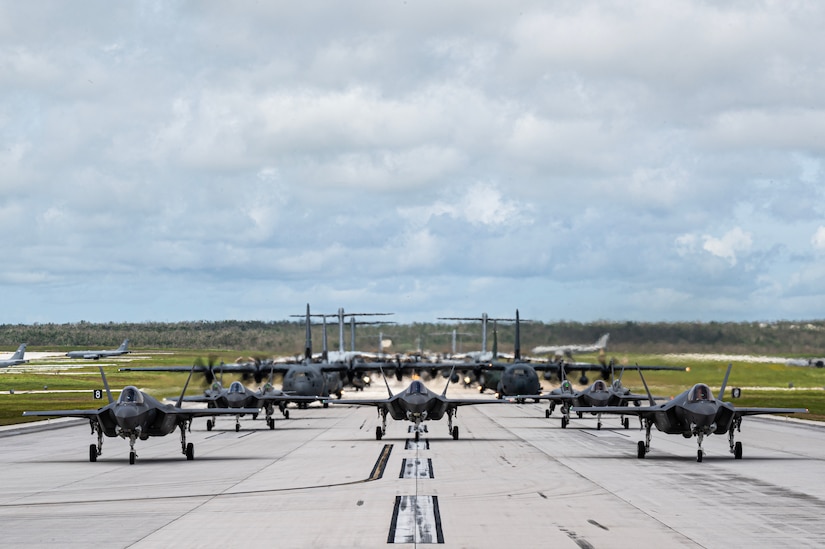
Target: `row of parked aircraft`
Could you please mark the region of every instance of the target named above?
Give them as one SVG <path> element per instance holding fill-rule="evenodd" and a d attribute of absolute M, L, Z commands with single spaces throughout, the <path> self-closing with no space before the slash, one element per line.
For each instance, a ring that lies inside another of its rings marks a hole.
<path fill-rule="evenodd" d="M 313 401 L 321 401 L 325 407 L 331 403 L 377 407 L 383 423 L 376 427 L 376 439 L 385 436 L 387 418 L 414 422 L 416 440 L 420 435 L 422 423 L 447 417 L 449 435 L 459 439 L 459 428 L 451 424 L 459 406 L 548 400 L 547 418 L 558 405 L 562 412 L 562 429 L 568 426 L 571 413 L 596 415 L 601 429 L 601 414 L 618 414 L 625 429 L 629 427 L 628 416 L 638 416 L 646 431 L 646 439 L 638 444 L 638 457 L 643 458 L 650 448 L 650 432 L 653 425 L 663 432 L 698 438 L 698 460 L 702 461 L 702 439 L 706 435 L 729 433 L 731 450 L 737 460 L 742 457 L 742 444 L 734 441 L 734 431 L 739 429 L 743 415 L 806 412 L 796 408 L 737 408 L 722 399 L 730 372 L 729 368 L 718 397 L 714 398 L 707 385 L 699 384 L 672 400 L 659 405 L 649 391 L 642 373 L 643 369 L 683 369 L 663 366 L 633 366 L 641 375 L 647 394 L 635 394 L 621 385 L 624 368 L 616 378 L 614 364 L 592 364 L 567 361 L 562 358 L 537 362 L 521 357 L 519 345 L 519 314 L 515 315 L 516 341 L 512 362 L 499 362 L 495 339 L 492 356 L 455 357 L 438 363 L 380 358 L 368 363 L 359 355 L 332 362 L 327 359 L 326 336 L 322 357 L 313 356 L 311 338 L 311 313 L 307 304 L 306 319 L 306 345 L 303 360 L 290 364 L 273 361 L 250 361 L 231 364 L 151 367 L 127 367 L 120 370 L 189 371 L 189 377 L 175 405 L 164 404 L 133 386 L 126 386 L 117 400 L 112 397 L 104 371 L 100 369 L 109 404 L 96 410 L 57 410 L 24 412 L 25 416 L 79 417 L 88 419 L 99 440 L 88 449 L 91 462 L 101 454 L 103 436 L 128 438 L 130 442 L 130 464 L 136 461 L 135 441 L 153 436 L 163 436 L 180 428 L 183 454 L 190 460 L 194 458 L 194 445 L 186 443 L 186 433 L 195 417 L 208 417 L 207 430 L 214 428 L 216 416 L 235 416 L 235 430 L 240 430 L 240 416 L 251 415 L 254 419 L 263 410 L 269 429 L 274 429 L 273 411 L 276 405 L 287 418 L 287 403 L 292 402 L 303 408 Z M 459 379 L 458 370 L 477 379 L 498 377 L 496 399 L 453 399 L 446 396 L 448 386 Z M 342 381 L 377 371 L 383 375 L 388 394 L 386 398 L 340 400 Z M 401 380 L 404 375 L 426 371 L 434 375 L 440 371 L 448 380 L 441 394 L 429 389 L 417 378 L 402 392 L 393 394 L 386 380 L 387 369 Z M 580 371 L 586 384 L 585 371 L 599 371 L 603 377 L 582 391 L 574 391 L 567 378 L 570 371 Z M 194 373 L 203 374 L 212 385 L 202 396 L 186 397 L 184 393 Z M 268 382 L 255 392 L 236 380 L 225 390 L 222 383 L 224 372 Z M 91 359 L 128 353 L 128 339 L 119 349 L 110 351 L 78 351 L 73 357 Z M 537 372 L 543 372 L 544 377 L 558 376 L 562 387 L 542 394 Z M 275 374 L 283 374 L 283 388 L 277 391 L 272 383 Z M 185 401 L 207 403 L 207 408 L 182 408 Z M 329 398 L 333 393 L 340 397 L 335 402 Z M 487 317 L 480 319 L 486 329 Z M 649 406 L 640 406 L 645 399 Z"/>

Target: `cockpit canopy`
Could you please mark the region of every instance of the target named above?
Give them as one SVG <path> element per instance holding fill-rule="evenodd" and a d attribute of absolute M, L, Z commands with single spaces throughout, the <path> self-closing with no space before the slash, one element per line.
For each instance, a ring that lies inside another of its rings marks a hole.
<path fill-rule="evenodd" d="M 699 401 L 707 401 L 714 400 L 713 394 L 708 386 L 700 383 L 695 385 L 688 394 L 688 401 L 692 402 Z"/>
<path fill-rule="evenodd" d="M 569 391 L 572 390 L 572 387 L 569 381 L 565 380 L 564 380 L 561 385 L 561 389 L 565 391 Z"/>
<path fill-rule="evenodd" d="M 231 393 L 235 394 L 240 393 L 244 393 L 245 391 L 244 387 L 242 383 L 238 381 L 235 381 L 231 383 L 228 392 Z"/>
<path fill-rule="evenodd" d="M 512 371 L 513 375 L 518 376 L 526 376 L 528 371 L 524 368 L 518 367 L 520 368 L 514 368 Z"/>
<path fill-rule="evenodd" d="M 121 392 L 117 402 L 119 404 L 143 404 L 144 402 L 143 394 L 137 388 L 133 386 L 126 386 Z"/>
<path fill-rule="evenodd" d="M 606 383 L 602 380 L 597 380 L 593 383 L 592 387 L 592 391 L 594 391 L 603 392 L 607 390 Z"/>
<path fill-rule="evenodd" d="M 407 395 L 418 394 L 427 394 L 427 390 L 421 381 L 415 380 L 410 385 L 407 391 Z"/>

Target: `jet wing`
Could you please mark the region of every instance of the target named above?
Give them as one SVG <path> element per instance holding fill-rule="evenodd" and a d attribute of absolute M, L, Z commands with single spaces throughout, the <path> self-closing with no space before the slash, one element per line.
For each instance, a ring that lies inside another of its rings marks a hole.
<path fill-rule="evenodd" d="M 170 408 L 160 409 L 158 411 L 167 415 L 178 416 L 189 418 L 225 415 L 230 415 L 232 416 L 248 414 L 257 414 L 261 410 L 257 408 L 188 408 L 168 407 Z"/>
<path fill-rule="evenodd" d="M 381 406 L 390 404 L 392 401 L 391 397 L 384 399 L 376 399 L 372 400 L 366 399 L 353 399 L 345 400 L 347 399 L 330 400 L 329 402 L 333 404 L 344 404 L 366 406 Z"/>
<path fill-rule="evenodd" d="M 657 413 L 666 411 L 662 404 L 658 406 L 632 407 L 626 406 L 611 406 L 589 407 L 575 407 L 571 408 L 571 412 L 619 414 L 625 416 L 632 415 L 642 417 L 650 417 Z"/>
<path fill-rule="evenodd" d="M 188 402 L 205 403 L 212 402 L 216 401 L 219 397 L 218 396 L 196 395 L 191 396 L 185 396 L 183 399 L 184 402 Z"/>
<path fill-rule="evenodd" d="M 744 408 L 736 407 L 734 412 L 736 417 L 755 415 L 776 414 L 807 413 L 808 413 L 808 409 L 804 408 L 764 408 L 750 407 Z"/>
<path fill-rule="evenodd" d="M 445 402 L 447 402 L 448 406 L 453 407 L 469 405 L 492 404 L 512 404 L 508 400 L 500 399 L 449 399 Z"/>
<path fill-rule="evenodd" d="M 292 395 L 284 393 L 276 395 L 272 394 L 255 395 L 259 400 L 273 402 L 310 402 L 327 400 L 328 397 L 316 396 L 306 396 Z"/>
<path fill-rule="evenodd" d="M 22 415 L 27 417 L 32 416 L 68 417 L 89 418 L 87 419 L 97 418 L 103 412 L 102 408 L 98 410 L 62 410 L 40 411 L 24 411 Z"/>

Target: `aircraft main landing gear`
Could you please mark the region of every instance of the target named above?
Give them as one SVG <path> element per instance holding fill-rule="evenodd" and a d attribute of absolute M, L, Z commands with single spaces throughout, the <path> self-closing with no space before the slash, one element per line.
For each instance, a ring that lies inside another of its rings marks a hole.
<path fill-rule="evenodd" d="M 379 414 L 382 418 L 382 425 L 376 427 L 376 440 L 380 440 L 386 432 L 387 412 L 386 410 L 379 410 Z"/>
<path fill-rule="evenodd" d="M 194 460 L 194 444 L 190 442 L 187 445 L 186 438 L 186 431 L 188 426 L 191 430 L 191 419 L 187 422 L 180 423 L 180 434 L 182 453 L 186 456 L 187 460 Z"/>
<path fill-rule="evenodd" d="M 96 462 L 97 458 L 102 452 L 103 434 L 102 430 L 100 426 L 95 419 L 90 421 L 92 432 L 97 434 L 97 445 L 91 443 L 89 450 L 89 454 L 90 462 Z"/>
<path fill-rule="evenodd" d="M 741 431 L 741 418 L 737 418 L 731 425 L 729 432 L 729 440 L 730 450 L 733 455 L 735 459 L 742 459 L 743 450 L 742 443 L 737 441 L 736 443 L 734 440 L 734 431 Z"/>
<path fill-rule="evenodd" d="M 651 432 L 651 428 L 653 424 L 651 420 L 644 420 L 645 432 L 645 441 L 639 441 L 637 447 L 637 457 L 642 460 L 650 450 Z"/>

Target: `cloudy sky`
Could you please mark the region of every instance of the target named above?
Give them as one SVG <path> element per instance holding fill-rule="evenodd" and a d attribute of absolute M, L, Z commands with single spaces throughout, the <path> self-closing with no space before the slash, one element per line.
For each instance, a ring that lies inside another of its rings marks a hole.
<path fill-rule="evenodd" d="M 133 1 L 21 2 L 1 0 L 0 5 L 0 273 L 1 323 L 282 319 L 311 303 L 314 310 L 395 312 L 399 322 L 430 321 L 439 316 L 510 315 L 518 307 L 524 317 L 542 320 L 765 320 L 825 318 L 825 4 L 815 1 L 662 2 L 365 0 L 302 2 Z"/>

